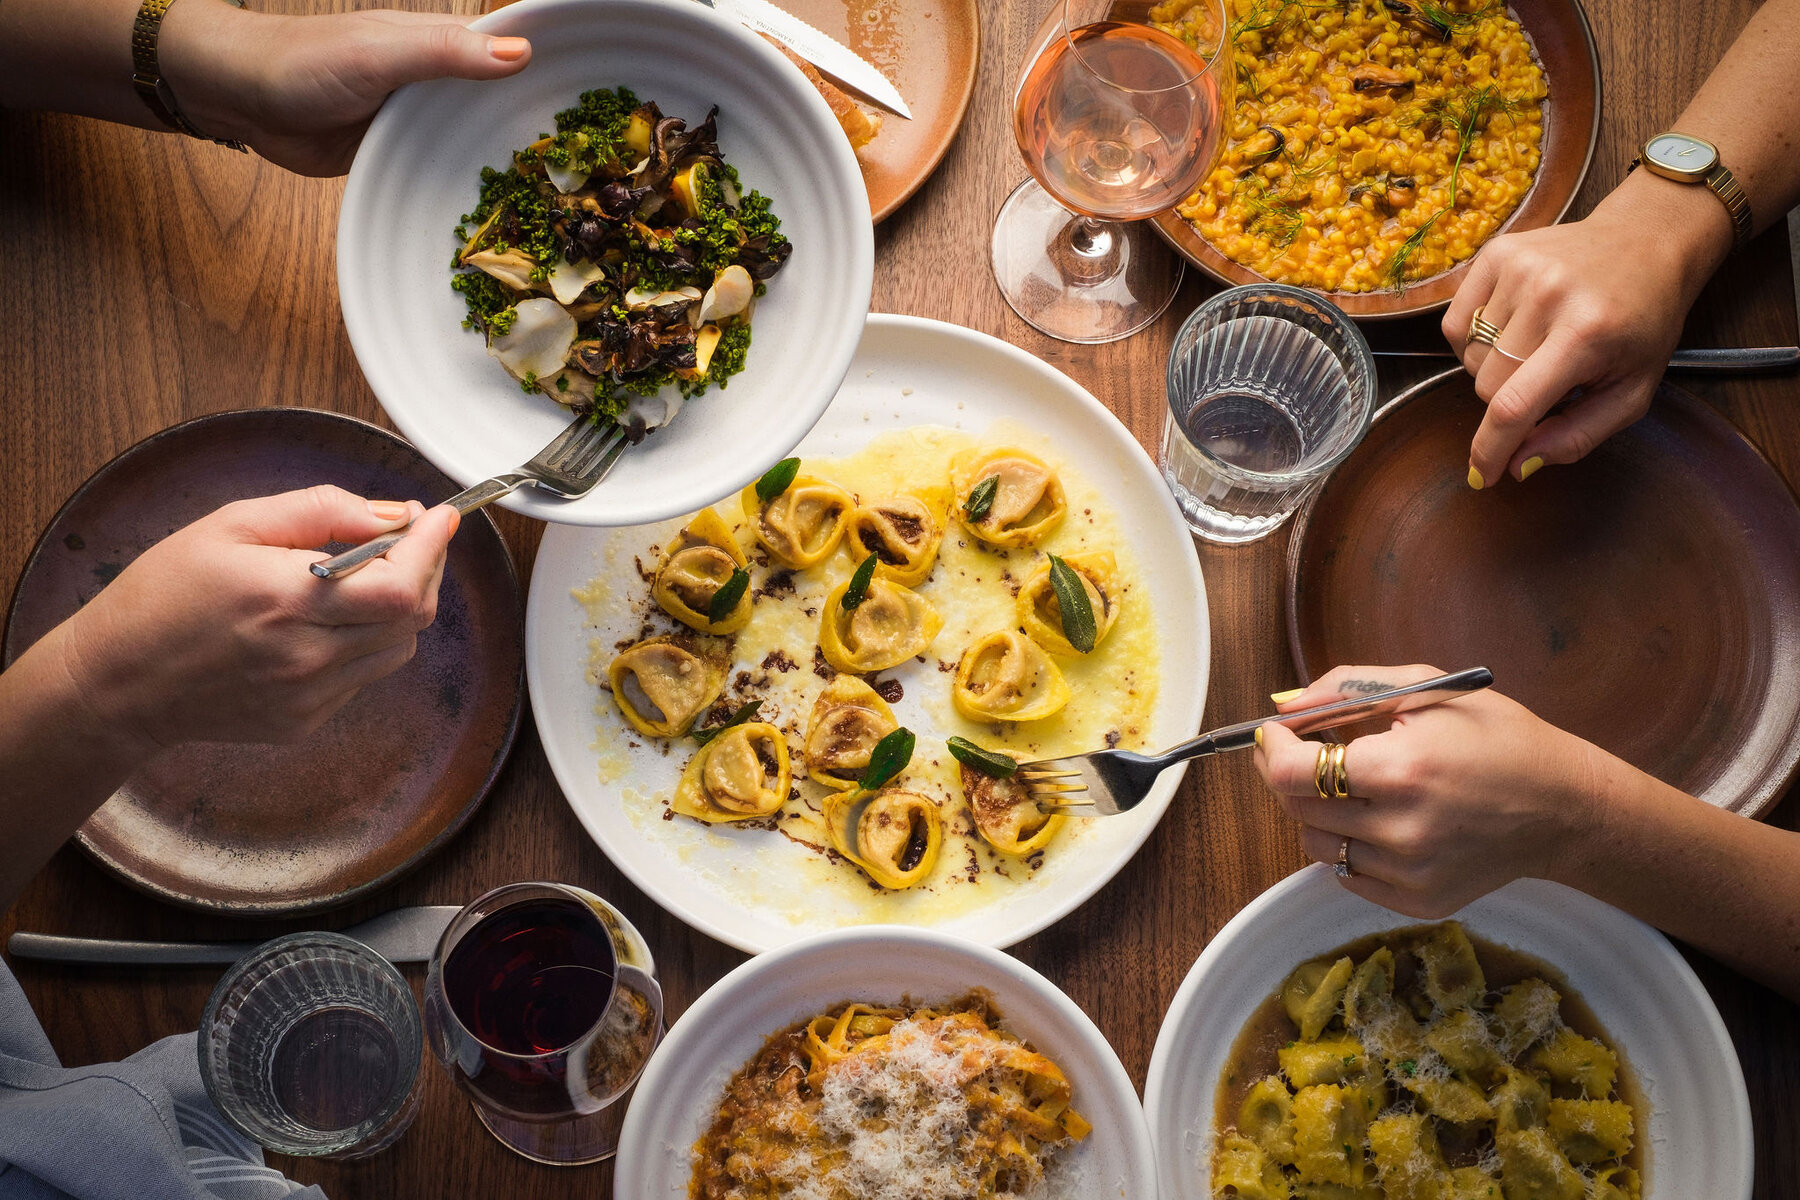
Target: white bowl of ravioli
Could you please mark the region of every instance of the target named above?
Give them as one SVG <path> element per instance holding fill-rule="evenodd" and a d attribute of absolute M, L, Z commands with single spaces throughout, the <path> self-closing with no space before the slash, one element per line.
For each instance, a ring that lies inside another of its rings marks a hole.
<path fill-rule="evenodd" d="M 623 1128 L 614 1177 L 615 1194 L 641 1200 L 689 1200 L 697 1143 L 712 1128 L 731 1080 L 779 1033 L 853 1001 L 880 1006 L 926 1007 L 949 1004 L 976 988 L 985 991 L 997 1013 L 996 1027 L 1054 1063 L 1071 1085 L 1069 1104 L 1092 1128 L 1086 1136 L 1045 1156 L 1042 1189 L 1029 1194 L 1048 1200 L 1139 1200 L 1156 1195 L 1151 1143 L 1133 1085 L 1103 1034 L 1056 985 L 1010 956 L 946 934 L 893 926 L 872 926 L 813 936 L 746 962 L 707 991 L 673 1026 L 638 1084 Z M 858 1179 L 905 1180 L 910 1200 L 989 1193 L 956 1191 L 952 1151 L 926 1152 L 923 1138 L 882 1137 L 877 1130 L 826 1121 L 833 1143 L 813 1149 L 817 1159 L 829 1162 L 847 1152 L 857 1160 L 847 1179 L 842 1170 L 817 1190 L 791 1194 L 859 1197 Z M 912 1052 L 859 1060 L 861 1092 L 907 1103 L 906 1127 L 936 1129 L 953 1146 L 968 1117 L 943 1080 L 931 1080 L 933 1063 L 914 1044 Z M 777 1150 L 773 1161 L 786 1163 L 790 1150 Z M 843 1084 L 828 1071 L 834 1095 Z"/>
<path fill-rule="evenodd" d="M 464 487 L 513 469 L 543 448 L 569 422 L 570 413 L 545 394 L 528 394 L 489 353 L 481 333 L 464 329 L 465 300 L 451 288 L 455 230 L 477 203 L 483 167 L 503 168 L 589 90 L 625 87 L 694 127 L 717 104 L 718 147 L 743 184 L 769 197 L 793 252 L 756 302 L 743 370 L 682 407 L 672 421 L 626 453 L 606 480 L 581 500 L 565 501 L 526 486 L 499 503 L 551 523 L 612 526 L 660 520 L 710 504 L 753 480 L 799 441 L 823 413 L 849 367 L 869 308 L 874 241 L 860 168 L 827 104 L 771 44 L 704 5 L 652 0 L 524 0 L 477 19 L 475 30 L 530 38 L 533 61 L 517 76 L 497 81 L 434 80 L 401 88 L 383 106 L 363 139 L 347 182 L 338 229 L 338 281 L 344 319 L 360 367 L 388 417 L 427 458 Z"/>
<path fill-rule="evenodd" d="M 1452 917 L 1475 940 L 1546 963 L 1592 1018 L 1594 1033 L 1622 1059 L 1623 1097 L 1632 1104 L 1643 1200 L 1680 1200 L 1700 1196 L 1728 1200 L 1751 1196 L 1753 1157 L 1750 1105 L 1735 1050 L 1718 1012 L 1693 971 L 1661 933 L 1620 911 L 1572 889 L 1540 880 L 1520 880 L 1467 906 Z M 1235 1124 L 1234 1114 L 1218 1114 L 1222 1073 L 1245 1027 L 1298 966 L 1375 935 L 1427 924 L 1369 903 L 1341 887 L 1328 867 L 1316 863 L 1275 885 L 1234 917 L 1202 953 L 1177 993 L 1159 1033 L 1145 1085 L 1145 1111 L 1153 1133 L 1162 1200 L 1213 1200 L 1217 1129 Z"/>

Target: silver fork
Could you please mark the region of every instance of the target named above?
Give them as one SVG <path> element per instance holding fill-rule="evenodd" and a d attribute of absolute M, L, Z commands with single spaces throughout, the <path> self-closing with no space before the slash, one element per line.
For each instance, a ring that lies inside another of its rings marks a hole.
<path fill-rule="evenodd" d="M 627 428 L 614 423 L 598 424 L 588 415 L 578 416 L 532 459 L 514 471 L 492 477 L 450 498 L 447 502 L 464 515 L 495 501 L 526 483 L 571 501 L 586 495 L 608 475 L 630 441 Z M 411 525 L 382 535 L 335 556 L 310 565 L 313 575 L 331 580 L 347 575 L 384 554 L 405 537 Z"/>
<path fill-rule="evenodd" d="M 1279 723 L 1300 735 L 1380 713 L 1396 713 L 1425 707 L 1490 686 L 1494 679 L 1489 669 L 1477 667 L 1392 689 L 1219 728 L 1182 743 L 1158 755 L 1112 750 L 1021 764 L 1019 772 L 1040 812 L 1089 816 L 1121 814 L 1141 804 L 1162 771 L 1173 764 L 1224 751 L 1253 746 L 1256 730 L 1265 723 Z"/>

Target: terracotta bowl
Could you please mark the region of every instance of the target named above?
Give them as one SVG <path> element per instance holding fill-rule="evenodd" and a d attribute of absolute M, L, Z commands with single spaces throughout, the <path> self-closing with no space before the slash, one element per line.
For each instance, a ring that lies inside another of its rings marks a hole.
<path fill-rule="evenodd" d="M 1590 165 L 1600 126 L 1602 86 L 1598 52 L 1580 0 L 1512 0 L 1507 11 L 1522 25 L 1537 50 L 1548 84 L 1541 163 L 1533 187 L 1498 232 L 1508 232 L 1554 225 L 1567 213 L 1584 181 Z M 1409 285 L 1397 294 L 1391 290 L 1322 293 L 1351 317 L 1362 322 L 1413 316 L 1446 307 L 1454 294 L 1470 259 L 1451 269 Z M 1172 210 L 1150 218 L 1159 232 L 1179 253 L 1214 278 L 1229 286 L 1263 282 L 1265 277 L 1225 257 Z"/>
<path fill-rule="evenodd" d="M 232 915 L 281 916 L 332 907 L 391 881 L 440 848 L 471 817 L 493 784 L 514 741 L 523 702 L 523 595 L 509 555 L 492 520 L 484 512 L 465 518 L 448 555 L 435 624 L 419 636 L 416 657 L 399 671 L 365 688 L 306 741 L 285 746 L 194 743 L 170 748 L 140 769 L 80 828 L 78 842 L 112 873 L 161 900 Z M 328 482 L 372 498 L 441 501 L 459 489 L 406 442 L 374 425 L 342 415 L 302 409 L 257 409 L 205 416 L 157 433 L 110 461 L 76 491 L 41 536 L 18 583 L 7 620 L 3 661 L 9 663 L 89 600 L 150 545 L 227 502 Z"/>

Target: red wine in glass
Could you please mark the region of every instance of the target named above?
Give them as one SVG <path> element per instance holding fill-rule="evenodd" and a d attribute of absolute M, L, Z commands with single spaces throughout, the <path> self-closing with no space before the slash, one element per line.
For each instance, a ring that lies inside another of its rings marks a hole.
<path fill-rule="evenodd" d="M 558 1164 L 596 1161 L 613 1153 L 628 1093 L 661 1036 L 661 998 L 647 946 L 620 913 L 581 889 L 551 884 L 515 884 L 481 897 L 452 920 L 434 958 L 426 986 L 426 1024 L 433 1050 L 471 1100 L 484 1123 L 505 1145 L 534 1160 Z"/>

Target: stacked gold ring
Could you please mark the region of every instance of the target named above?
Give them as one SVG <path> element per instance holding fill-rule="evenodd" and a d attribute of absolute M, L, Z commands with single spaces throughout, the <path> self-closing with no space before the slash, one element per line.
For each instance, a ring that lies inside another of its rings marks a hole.
<path fill-rule="evenodd" d="M 1317 793 L 1323 799 L 1345 799 L 1350 797 L 1345 760 L 1348 746 L 1341 743 L 1325 743 L 1320 746 L 1316 763 L 1314 780 Z"/>
<path fill-rule="evenodd" d="M 1502 328 L 1487 320 L 1483 315 L 1485 306 L 1475 308 L 1466 339 L 1467 344 L 1486 344 L 1498 350 L 1497 341 L 1502 332 Z"/>

